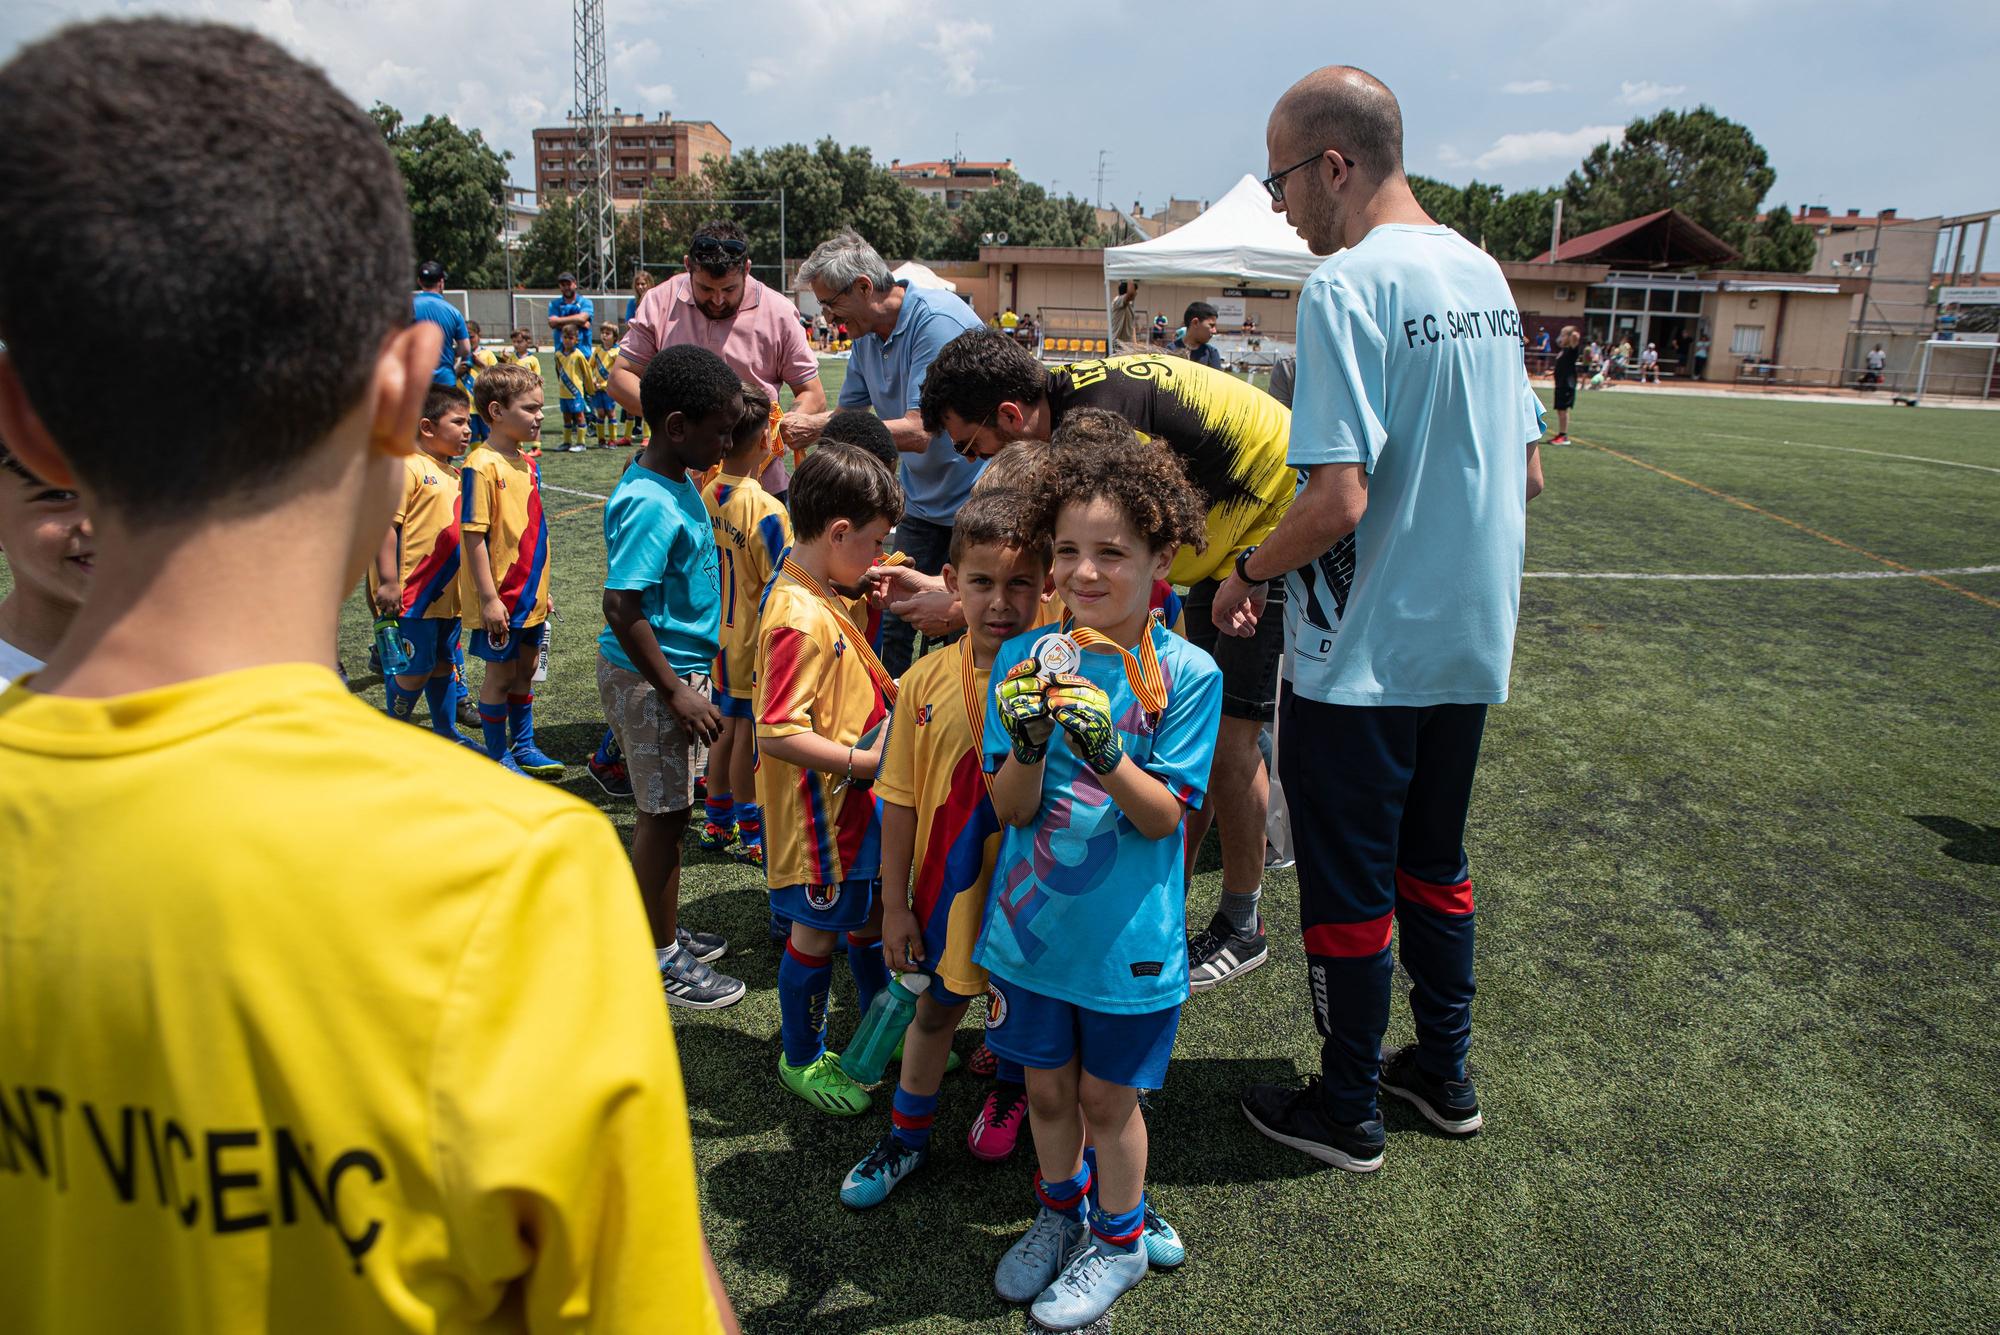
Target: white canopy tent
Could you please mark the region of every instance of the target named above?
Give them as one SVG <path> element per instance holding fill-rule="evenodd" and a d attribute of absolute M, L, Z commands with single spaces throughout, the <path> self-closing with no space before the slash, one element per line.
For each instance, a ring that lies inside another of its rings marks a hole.
<path fill-rule="evenodd" d="M 1113 284 L 1122 279 L 1148 279 L 1244 286 L 1280 284 L 1299 287 L 1325 259 L 1314 255 L 1281 214 L 1272 211 L 1269 196 L 1256 177 L 1246 174 L 1230 191 L 1192 221 L 1175 230 L 1147 241 L 1106 249 L 1104 259 L 1108 327 Z"/>
<path fill-rule="evenodd" d="M 899 281 L 907 282 L 911 287 L 956 292 L 956 284 L 940 276 L 927 266 L 914 260 L 909 260 L 898 266 L 892 272 L 892 276 Z"/>

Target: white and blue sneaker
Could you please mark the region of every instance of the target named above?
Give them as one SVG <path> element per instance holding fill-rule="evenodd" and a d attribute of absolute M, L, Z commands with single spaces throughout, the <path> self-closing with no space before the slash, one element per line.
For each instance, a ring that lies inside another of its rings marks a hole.
<path fill-rule="evenodd" d="M 1087 1326 L 1101 1318 L 1117 1299 L 1146 1277 L 1149 1269 L 1146 1248 L 1140 1247 L 1127 1251 L 1112 1247 L 1093 1237 L 1088 1237 L 1084 1245 L 1074 1251 L 1061 1273 L 1034 1302 L 1029 1313 L 1036 1323 L 1051 1330 L 1068 1331 Z"/>
<path fill-rule="evenodd" d="M 1186 1250 L 1176 1230 L 1146 1202 L 1144 1210 L 1144 1250 L 1151 1268 L 1172 1269 L 1186 1260 Z"/>
<path fill-rule="evenodd" d="M 1027 1231 L 1003 1256 L 995 1271 L 995 1288 L 999 1297 L 1010 1303 L 1025 1303 L 1038 1299 L 1063 1271 L 1067 1258 L 1089 1238 L 1084 1224 L 1042 1205 Z"/>
<path fill-rule="evenodd" d="M 881 1203 L 905 1177 L 925 1165 L 928 1158 L 928 1147 L 914 1148 L 907 1146 L 891 1131 L 845 1176 L 839 1194 L 842 1204 L 857 1209 L 865 1209 Z"/>

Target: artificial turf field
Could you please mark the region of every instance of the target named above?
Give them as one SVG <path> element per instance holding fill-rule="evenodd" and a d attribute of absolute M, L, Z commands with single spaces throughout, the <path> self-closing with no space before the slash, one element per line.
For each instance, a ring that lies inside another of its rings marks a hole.
<path fill-rule="evenodd" d="M 1244 1084 L 1316 1070 L 1291 872 L 1266 879 L 1271 965 L 1187 1004 L 1168 1085 L 1150 1100 L 1152 1198 L 1188 1241 L 1189 1263 L 1145 1282 L 1114 1309 L 1119 1331 L 2000 1328 L 2000 1051 L 1991 1016 L 2000 985 L 2000 415 L 1662 396 L 1624 389 L 1583 395 L 1573 446 L 1544 448 L 1548 492 L 1533 505 L 1511 703 L 1493 710 L 1467 838 L 1481 917 L 1473 1063 L 1488 1129 L 1468 1142 L 1449 1141 L 1391 1100 L 1386 1166 L 1370 1178 L 1332 1171 L 1253 1134 L 1235 1105 Z M 676 1012 L 710 1240 L 747 1331 L 1018 1331 L 1023 1318 L 991 1295 L 992 1264 L 1032 1214 L 1027 1143 L 1007 1166 L 980 1165 L 962 1149 L 980 1082 L 948 1079 L 931 1164 L 876 1210 L 856 1216 L 836 1203 L 839 1178 L 887 1127 L 887 1095 L 865 1118 L 829 1120 L 777 1086 L 776 966 L 760 879 L 733 862 L 691 851 L 682 891 L 686 919 L 735 943 L 722 968 L 749 982 L 746 1000 L 719 1013 Z M 592 666 L 604 556 L 597 500 L 610 492 L 624 452 L 544 455 L 558 609 L 552 678 L 539 692 L 540 741 L 574 764 L 567 786 L 629 831 L 629 810 L 605 802 L 580 765 L 601 731 Z M 367 621 L 357 598 L 342 624 L 345 663 L 365 662 Z M 1191 917 L 1206 919 L 1219 886 L 1212 843 L 1193 888 Z M 836 969 L 834 1044 L 852 1031 L 851 982 Z M 1601 576 L 1794 575 L 1736 581 Z M 1401 1000 L 1388 1039 L 1410 1039 Z"/>

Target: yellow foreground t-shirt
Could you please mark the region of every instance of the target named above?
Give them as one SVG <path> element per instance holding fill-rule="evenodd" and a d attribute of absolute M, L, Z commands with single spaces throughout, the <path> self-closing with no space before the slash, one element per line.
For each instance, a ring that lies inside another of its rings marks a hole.
<path fill-rule="evenodd" d="M 713 1331 L 720 1325 L 705 1282 L 687 1108 L 639 898 L 613 827 L 587 806 L 361 704 L 323 667 L 257 668 L 108 700 L 59 699 L 16 687 L 0 699 L 0 1331 Z"/>

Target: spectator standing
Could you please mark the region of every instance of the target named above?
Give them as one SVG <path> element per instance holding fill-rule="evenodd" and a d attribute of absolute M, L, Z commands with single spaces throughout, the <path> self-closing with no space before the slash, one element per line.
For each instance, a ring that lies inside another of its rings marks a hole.
<path fill-rule="evenodd" d="M 1710 353 L 1710 340 L 1707 333 L 1704 329 L 1695 339 L 1692 352 L 1693 368 L 1693 378 L 1698 381 L 1705 379 L 1706 366 Z"/>
<path fill-rule="evenodd" d="M 1136 342 L 1135 318 L 1136 284 L 1122 280 L 1118 285 L 1117 294 L 1112 304 L 1112 332 L 1114 351 L 1118 350 L 1116 345 Z"/>
<path fill-rule="evenodd" d="M 1570 414 L 1575 404 L 1576 397 L 1580 334 L 1576 326 L 1565 326 L 1561 332 L 1559 347 L 1554 364 L 1554 390 L 1553 403 L 1558 419 L 1558 430 L 1551 443 L 1556 444 L 1569 444 L 1567 428 Z"/>
<path fill-rule="evenodd" d="M 1886 364 L 1886 354 L 1882 345 L 1877 343 L 1866 356 L 1866 372 L 1863 378 L 1863 387 L 1869 389 L 1883 383 Z"/>
<path fill-rule="evenodd" d="M 1538 487 L 1540 412 L 1511 329 L 1480 336 L 1428 338 L 1447 311 L 1515 309 L 1505 278 L 1492 258 L 1425 214 L 1403 173 L 1401 112 L 1388 88 L 1360 70 L 1330 66 L 1305 77 L 1280 99 L 1267 126 L 1271 198 L 1316 254 L 1332 256 L 1304 286 L 1299 307 L 1299 363 L 1288 460 L 1308 477 L 1273 533 L 1241 556 L 1213 602 L 1216 625 L 1235 634 L 1255 632 L 1261 587 L 1285 577 L 1292 686 L 1283 703 L 1281 772 L 1298 836 L 1301 914 L 1323 1070 L 1302 1089 L 1253 1085 L 1242 1104 L 1256 1129 L 1315 1158 L 1358 1173 L 1381 1166 L 1385 1142 L 1377 1089 L 1403 1098 L 1448 1135 L 1477 1131 L 1482 1117 L 1466 1068 L 1473 992 L 1473 900 L 1462 840 L 1486 708 L 1505 699 L 1524 550 L 1526 499 Z M 1381 1044 L 1391 1009 L 1391 920 L 1399 918 L 1417 1042 L 1383 1060 Z"/>
<path fill-rule="evenodd" d="M 889 428 L 901 457 L 900 481 L 906 498 L 905 513 L 895 529 L 895 545 L 920 572 L 937 575 L 947 559 L 953 520 L 983 465 L 958 453 L 946 431 L 926 432 L 921 415 L 922 386 L 931 363 L 946 344 L 962 332 L 983 327 L 969 306 L 954 293 L 919 289 L 894 279 L 888 265 L 866 240 L 849 228 L 819 245 L 800 268 L 798 276 L 829 314 L 856 332 L 838 407 L 871 407 Z M 898 678 L 914 659 L 913 630 L 892 613 L 883 620 L 881 661 Z M 787 443 L 799 448 L 817 439 L 830 413 L 790 414 L 780 426 Z"/>
<path fill-rule="evenodd" d="M 647 364 L 660 349 L 687 344 L 704 347 L 720 356 L 742 380 L 754 382 L 776 403 L 781 385 L 794 391 L 793 413 L 809 416 L 822 415 L 827 405 L 816 358 L 808 345 L 793 301 L 749 274 L 750 250 L 743 228 L 729 219 L 711 219 L 699 225 L 684 257 L 684 271 L 651 289 L 628 325 L 611 378 L 611 395 L 632 414 L 641 412 L 640 388 Z M 790 479 L 782 458 L 773 458 L 759 479 L 761 487 L 783 502 Z"/>
<path fill-rule="evenodd" d="M 547 322 L 553 341 L 560 345 L 562 328 L 572 326 L 577 327 L 579 345 L 590 347 L 595 304 L 590 297 L 579 296 L 575 274 L 566 271 L 558 275 L 559 296 L 550 300 L 547 310 Z"/>
<path fill-rule="evenodd" d="M 628 325 L 636 315 L 646 293 L 655 284 L 650 271 L 643 266 L 637 266 L 634 272 L 633 285 L 634 295 L 628 299 L 623 319 Z"/>
<path fill-rule="evenodd" d="M 438 364 L 431 374 L 432 383 L 444 385 L 457 385 L 459 366 L 468 365 L 472 348 L 470 332 L 463 314 L 440 295 L 448 274 L 440 262 L 432 260 L 421 265 L 418 272 L 419 291 L 413 299 L 412 320 L 437 324 L 443 332 Z"/>

